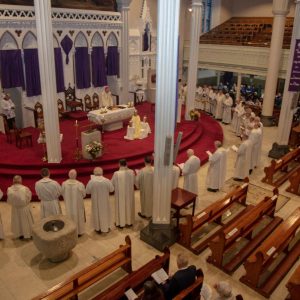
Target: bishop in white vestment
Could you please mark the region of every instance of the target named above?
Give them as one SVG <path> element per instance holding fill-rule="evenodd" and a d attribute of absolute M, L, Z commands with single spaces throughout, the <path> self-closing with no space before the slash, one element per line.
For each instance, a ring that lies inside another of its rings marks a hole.
<path fill-rule="evenodd" d="M 113 101 L 111 92 L 109 86 L 105 86 L 102 91 L 101 94 L 101 103 L 102 107 L 109 107 L 113 106 Z"/>
<path fill-rule="evenodd" d="M 125 159 L 121 159 L 119 163 L 121 168 L 113 174 L 112 180 L 115 190 L 115 216 L 116 226 L 122 228 L 125 226 L 129 226 L 133 225 L 134 221 L 135 210 L 134 193 L 134 186 L 135 178 L 134 171 L 127 167 L 127 163 Z"/>
<path fill-rule="evenodd" d="M 77 174 L 76 169 L 69 170 L 69 179 L 62 183 L 62 195 L 65 202 L 66 214 L 69 218 L 73 220 L 77 226 L 77 232 L 79 236 L 85 233 L 85 221 L 86 223 L 84 204 L 83 200 L 86 194 L 85 187 L 80 181 L 76 180 Z"/>
<path fill-rule="evenodd" d="M 1 213 L 0 216 L 0 239 L 4 239 L 4 234 L 2 221 L 1 217 Z M 3 196 L 3 193 L 0 188 L 0 200 L 1 200 Z"/>
<path fill-rule="evenodd" d="M 17 175 L 13 177 L 13 185 L 7 189 L 7 202 L 12 206 L 11 217 L 11 228 L 14 238 L 20 238 L 18 237 L 29 239 L 31 238 L 31 229 L 34 222 L 30 209 L 29 204 L 31 200 L 32 194 L 28 187 L 22 185 L 22 180 L 21 176 Z"/>
<path fill-rule="evenodd" d="M 227 156 L 227 150 L 221 147 L 222 145 L 220 141 L 215 141 L 215 145 L 217 150 L 211 155 L 209 157 L 209 165 L 207 174 L 206 183 L 208 191 L 212 191 L 215 192 L 219 190 L 224 185 L 226 172 Z"/>
<path fill-rule="evenodd" d="M 52 215 L 58 215 L 62 213 L 59 201 L 59 195 L 60 197 L 62 191 L 60 186 L 59 183 L 51 179 L 50 178 L 50 173 L 48 169 L 44 167 L 41 171 L 41 173 L 42 179 L 36 182 L 35 187 L 36 193 L 38 197 L 41 201 L 41 218 L 45 218 Z"/>
<path fill-rule="evenodd" d="M 184 181 L 183 188 L 186 190 L 198 195 L 198 178 L 197 173 L 200 168 L 200 160 L 196 155 L 195 157 L 194 152 L 192 149 L 188 149 L 187 152 L 188 159 L 187 160 L 184 164 L 182 171 L 182 173 L 184 177 Z"/>
<path fill-rule="evenodd" d="M 93 228 L 98 232 L 102 232 L 107 233 L 112 226 L 111 210 L 110 206 L 109 197 L 110 193 L 114 191 L 113 185 L 111 181 L 103 176 L 103 169 L 97 166 L 94 170 L 94 175 L 92 175 L 90 180 L 87 185 L 86 190 L 86 194 L 91 194 L 92 210 L 92 220 Z"/>
<path fill-rule="evenodd" d="M 146 158 L 145 156 L 145 167 L 140 170 L 137 175 L 136 178 L 135 184 L 138 189 L 140 189 L 140 193 L 141 211 L 142 212 L 138 213 L 140 217 L 144 218 L 148 218 L 152 217 L 153 203 L 153 189 L 154 173 L 154 169 L 151 165 L 151 157 L 147 156 Z"/>

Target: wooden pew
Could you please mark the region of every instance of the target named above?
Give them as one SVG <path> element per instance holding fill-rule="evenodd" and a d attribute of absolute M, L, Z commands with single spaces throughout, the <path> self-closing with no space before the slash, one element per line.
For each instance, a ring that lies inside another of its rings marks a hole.
<path fill-rule="evenodd" d="M 256 250 L 247 260 L 244 264 L 246 274 L 239 280 L 266 297 L 269 297 L 282 279 L 287 273 L 298 258 L 300 254 L 300 241 L 293 241 L 295 234 L 300 225 L 300 207 L 298 207 L 284 222 L 277 227 L 274 231 Z M 275 269 L 269 274 L 271 272 L 267 269 L 275 262 L 276 257 L 282 258 L 283 254 L 287 255 L 278 263 L 278 259 Z"/>
<path fill-rule="evenodd" d="M 300 146 L 292 151 L 286 154 L 280 159 L 276 161 L 277 160 L 272 160 L 270 166 L 264 168 L 265 176 L 261 181 L 271 185 L 272 185 L 276 187 L 280 186 L 283 183 L 293 174 L 300 168 L 299 164 L 290 168 L 289 164 L 298 160 L 299 160 L 300 156 Z M 283 172 L 277 179 L 274 179 L 274 175 L 280 171 Z"/>
<path fill-rule="evenodd" d="M 83 291 L 89 287 L 93 284 L 99 281 L 116 270 L 120 267 L 130 274 L 132 271 L 131 244 L 130 236 L 126 236 L 125 239 L 126 244 L 121 246 L 116 250 L 107 256 L 99 260 L 88 267 L 73 275 L 67 280 L 63 282 L 58 284 L 42 294 L 32 299 L 34 300 L 43 299 L 53 299 L 57 300 L 60 299 L 78 299 L 78 294 Z"/>
<path fill-rule="evenodd" d="M 110 287 L 93 298 L 93 300 L 114 300 L 123 299 L 125 293 L 128 289 L 132 288 L 138 296 L 143 289 L 144 282 L 148 280 L 152 280 L 151 274 L 158 270 L 162 268 L 168 273 L 169 269 L 170 252 L 168 248 L 165 248 L 163 256 L 157 256 L 152 260 L 147 263 L 143 266 L 129 274 L 111 286 Z"/>
<path fill-rule="evenodd" d="M 182 291 L 175 297 L 174 296 L 173 300 L 181 300 L 186 299 L 184 298 L 188 296 L 192 298 L 190 299 L 196 300 L 200 300 L 200 294 L 202 287 L 204 278 L 203 273 L 204 272 L 200 269 L 198 269 L 197 272 L 197 277 L 194 283 Z"/>
<path fill-rule="evenodd" d="M 266 197 L 260 202 L 256 206 L 252 206 L 243 216 L 232 223 L 223 227 L 218 233 L 218 234 L 209 244 L 212 254 L 208 257 L 207 261 L 213 264 L 227 273 L 232 274 L 248 256 L 255 250 L 276 227 L 281 223 L 282 219 L 274 216 L 275 209 L 278 196 L 278 190 L 276 188 L 272 197 Z M 261 225 L 261 221 L 268 221 L 267 216 L 272 218 L 265 227 L 258 232 L 254 237 L 252 232 L 257 229 L 257 225 Z M 239 238 L 244 238 L 248 239 L 248 243 L 239 249 L 236 248 Z M 228 262 L 228 255 L 231 250 L 237 252 Z"/>
<path fill-rule="evenodd" d="M 289 292 L 289 297 L 286 299 L 293 300 L 297 300 L 299 299 L 300 291 L 300 264 L 296 269 L 287 283 L 286 286 Z"/>
<path fill-rule="evenodd" d="M 240 186 L 236 187 L 231 191 L 222 199 L 210 205 L 195 216 L 187 215 L 184 222 L 179 224 L 179 236 L 178 243 L 185 247 L 194 253 L 197 254 L 201 253 L 208 245 L 209 241 L 215 236 L 206 237 L 201 243 L 194 246 L 192 244 L 192 237 L 203 228 L 206 224 L 214 222 L 220 225 L 224 225 L 222 222 L 222 215 L 235 204 L 238 203 L 245 205 L 247 194 L 249 182 L 247 177 L 244 184 Z"/>
<path fill-rule="evenodd" d="M 289 192 L 300 196 L 300 168 L 296 168 L 298 169 L 289 177 L 290 185 L 290 186 L 285 190 Z"/>

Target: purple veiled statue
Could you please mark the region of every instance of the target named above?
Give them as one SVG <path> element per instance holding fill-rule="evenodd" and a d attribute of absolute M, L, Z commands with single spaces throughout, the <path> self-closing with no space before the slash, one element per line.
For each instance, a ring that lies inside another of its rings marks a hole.
<path fill-rule="evenodd" d="M 69 62 L 69 58 L 68 56 L 73 45 L 73 41 L 71 39 L 67 34 L 62 40 L 61 43 L 62 48 L 64 51 L 66 55 L 66 64 L 70 63 Z"/>

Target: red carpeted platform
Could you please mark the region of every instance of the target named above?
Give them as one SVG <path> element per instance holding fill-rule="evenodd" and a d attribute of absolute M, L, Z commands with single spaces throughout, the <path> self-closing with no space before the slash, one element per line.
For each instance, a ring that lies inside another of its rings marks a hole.
<path fill-rule="evenodd" d="M 140 116 L 147 115 L 150 126 L 152 130 L 152 134 L 147 139 L 130 141 L 123 139 L 126 134 L 126 126 L 122 129 L 112 132 L 105 132 L 102 136 L 102 141 L 104 145 L 104 152 L 102 156 L 94 161 L 82 159 L 78 161 L 74 161 L 74 152 L 76 148 L 75 137 L 75 123 L 74 119 L 66 119 L 60 121 L 60 129 L 63 134 L 62 149 L 62 162 L 59 164 L 50 164 L 42 162 L 43 153 L 43 149 L 42 145 L 37 143 L 39 132 L 36 128 L 27 128 L 26 130 L 31 132 L 33 136 L 33 147 L 25 147 L 22 149 L 17 148 L 14 144 L 7 144 L 5 134 L 0 134 L 0 188 L 5 193 L 15 174 L 20 174 L 23 178 L 23 183 L 30 187 L 34 195 L 34 185 L 36 181 L 40 179 L 39 172 L 42 167 L 48 167 L 51 171 L 51 177 L 59 182 L 61 182 L 67 178 L 67 173 L 70 168 L 75 168 L 78 172 L 78 179 L 86 184 L 95 166 L 102 166 L 105 176 L 110 178 L 115 170 L 118 169 L 118 160 L 126 157 L 129 167 L 133 169 L 138 169 L 142 167 L 144 156 L 153 154 L 154 144 L 154 114 L 149 103 L 145 103 L 137 106 Z M 214 151 L 213 141 L 218 140 L 223 140 L 223 132 L 221 127 L 217 121 L 203 113 L 199 121 L 183 121 L 177 125 L 175 139 L 179 131 L 183 131 L 183 136 L 177 160 L 178 163 L 184 162 L 186 158 L 185 150 L 192 147 L 195 151 L 196 155 L 200 157 L 202 164 L 206 162 L 208 158 L 205 151 Z M 78 120 L 80 132 L 86 130 L 89 123 L 88 119 Z"/>

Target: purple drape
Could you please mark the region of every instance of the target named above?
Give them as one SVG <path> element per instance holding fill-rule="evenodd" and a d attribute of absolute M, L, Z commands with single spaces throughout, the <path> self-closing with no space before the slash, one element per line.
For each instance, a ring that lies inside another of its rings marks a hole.
<path fill-rule="evenodd" d="M 66 55 L 66 64 L 70 63 L 69 62 L 69 56 L 68 58 L 69 53 L 72 48 L 73 44 L 73 42 L 69 36 L 67 35 L 62 39 L 61 44 L 62 48 L 64 51 Z"/>
<path fill-rule="evenodd" d="M 21 50 L 17 49 L 15 50 L 1 50 L 0 53 L 0 69 L 1 73 L 0 74 L 1 78 L 2 88 L 6 88 L 23 87 L 24 89 L 24 77 L 22 59 L 21 54 Z"/>
<path fill-rule="evenodd" d="M 115 75 L 119 76 L 119 58 L 118 47 L 116 46 L 110 46 L 109 48 L 108 46 L 107 57 L 107 75 L 111 75 L 109 76 Z"/>
<path fill-rule="evenodd" d="M 24 59 L 25 67 L 26 89 L 27 95 L 28 97 L 32 96 L 36 96 L 41 94 L 40 76 L 39 67 L 38 53 L 38 49 L 24 49 Z"/>
<path fill-rule="evenodd" d="M 92 70 L 92 82 L 94 87 L 99 87 L 107 85 L 106 68 L 105 62 L 104 47 L 93 47 L 92 50 L 91 58 Z"/>
<path fill-rule="evenodd" d="M 61 48 L 54 48 L 55 64 L 56 82 L 56 88 L 58 93 L 60 92 L 64 92 L 65 89 L 64 78 L 63 64 Z"/>
<path fill-rule="evenodd" d="M 77 47 L 75 53 L 75 59 L 76 79 L 76 85 L 78 89 L 88 88 L 91 86 L 90 79 L 90 64 L 89 59 L 88 48 L 86 47 Z"/>

